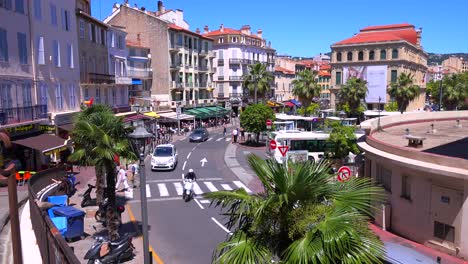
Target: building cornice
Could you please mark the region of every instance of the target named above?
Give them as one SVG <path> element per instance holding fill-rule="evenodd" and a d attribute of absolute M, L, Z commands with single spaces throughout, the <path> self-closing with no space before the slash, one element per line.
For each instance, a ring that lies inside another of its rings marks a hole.
<path fill-rule="evenodd" d="M 390 47 L 400 47 L 404 45 L 411 48 L 414 51 L 419 54 L 423 55 L 427 58 L 428 58 L 428 54 L 426 53 L 422 47 L 420 47 L 413 45 L 413 44 L 403 40 L 398 41 L 375 42 L 360 43 L 352 44 L 332 45 L 330 46 L 332 51 L 337 51 L 355 49 L 373 49 L 374 47 L 378 49 L 378 48 L 382 48 L 382 46 Z"/>

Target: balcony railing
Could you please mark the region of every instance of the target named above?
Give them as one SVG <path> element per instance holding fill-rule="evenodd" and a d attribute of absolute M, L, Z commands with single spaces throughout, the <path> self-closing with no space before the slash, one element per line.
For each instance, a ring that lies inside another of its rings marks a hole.
<path fill-rule="evenodd" d="M 128 67 L 127 70 L 127 76 L 130 77 L 143 78 L 152 76 L 152 72 L 151 69 L 145 68 L 138 68 Z"/>
<path fill-rule="evenodd" d="M 178 50 L 184 46 L 180 44 L 171 43 L 169 47 L 170 49 L 176 51 L 174 50 Z"/>
<path fill-rule="evenodd" d="M 127 84 L 127 85 L 132 83 L 132 79 L 126 76 L 116 76 L 115 79 L 115 83 L 118 84 Z"/>
<path fill-rule="evenodd" d="M 198 69 L 200 71 L 208 71 L 208 67 L 206 66 L 199 66 Z"/>
<path fill-rule="evenodd" d="M 224 80 L 224 76 L 218 76 L 218 80 L 223 81 Z"/>
<path fill-rule="evenodd" d="M 224 98 L 224 93 L 218 93 L 217 96 L 217 98 Z"/>
<path fill-rule="evenodd" d="M 232 58 L 230 60 L 229 58 L 229 63 L 232 64 L 240 64 L 242 63 L 242 59 Z"/>
<path fill-rule="evenodd" d="M 181 67 L 183 65 L 181 63 L 175 62 L 176 63 L 171 63 L 170 68 L 173 69 L 177 69 Z"/>
<path fill-rule="evenodd" d="M 47 105 L 36 105 L 34 106 L 29 106 L 10 108 L 6 108 L 0 109 L 0 125 L 4 125 L 20 123 L 25 122 L 42 119 L 48 119 L 47 110 Z"/>
<path fill-rule="evenodd" d="M 224 59 L 218 59 L 218 66 L 224 66 Z"/>
<path fill-rule="evenodd" d="M 207 86 L 207 82 L 200 82 L 199 85 L 200 88 L 206 88 Z"/>
<path fill-rule="evenodd" d="M 248 59 L 242 59 L 241 63 L 244 64 L 251 64 L 252 62 L 252 60 Z"/>
<path fill-rule="evenodd" d="M 242 81 L 243 80 L 243 76 L 229 76 L 229 80 L 232 81 Z"/>
<path fill-rule="evenodd" d="M 242 98 L 243 96 L 243 94 L 241 93 L 230 93 L 229 96 L 231 98 Z"/>
<path fill-rule="evenodd" d="M 89 83 L 94 83 L 99 84 L 106 83 L 108 84 L 115 83 L 115 75 L 104 74 L 100 73 L 88 73 L 87 76 L 86 81 Z"/>
<path fill-rule="evenodd" d="M 185 87 L 183 85 L 183 83 L 172 81 L 171 84 L 171 88 L 174 89 L 181 88 Z"/>
<path fill-rule="evenodd" d="M 207 56 L 208 55 L 208 51 L 206 50 L 200 50 L 199 52 L 199 56 Z"/>

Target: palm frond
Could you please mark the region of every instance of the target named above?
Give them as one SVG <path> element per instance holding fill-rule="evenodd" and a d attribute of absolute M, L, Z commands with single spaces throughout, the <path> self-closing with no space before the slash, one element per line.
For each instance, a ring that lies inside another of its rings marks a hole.
<path fill-rule="evenodd" d="M 237 231 L 228 241 L 222 243 L 218 246 L 216 250 L 216 254 L 213 260 L 213 263 L 231 264 L 250 264 L 271 263 L 272 256 L 268 248 L 263 245 L 258 241 L 251 237 L 247 236 L 247 234 L 241 231 Z"/>

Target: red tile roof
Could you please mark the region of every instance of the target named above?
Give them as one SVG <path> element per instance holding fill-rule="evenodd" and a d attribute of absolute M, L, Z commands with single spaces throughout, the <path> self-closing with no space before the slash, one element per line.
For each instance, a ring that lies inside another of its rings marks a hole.
<path fill-rule="evenodd" d="M 127 46 L 136 47 L 142 48 L 149 49 L 149 47 L 146 47 L 141 45 L 141 41 L 126 40 L 126 44 Z"/>
<path fill-rule="evenodd" d="M 295 74 L 295 71 L 284 68 L 279 66 L 275 66 L 275 72 L 281 72 L 285 74 Z"/>
<path fill-rule="evenodd" d="M 328 64 L 323 64 L 320 66 L 320 70 L 330 70 L 331 68 L 332 67 Z"/>
<path fill-rule="evenodd" d="M 355 44 L 362 43 L 382 42 L 393 41 L 406 41 L 412 44 L 417 45 L 417 33 L 413 25 L 407 24 L 395 24 L 397 25 L 376 26 L 372 27 L 368 27 L 361 29 L 359 33 L 352 37 L 338 42 L 333 45 Z"/>
<path fill-rule="evenodd" d="M 249 34 L 244 34 L 239 30 L 234 29 L 225 27 L 222 33 L 220 29 L 211 31 L 203 35 L 209 37 L 213 36 L 228 35 L 233 35 L 233 34 L 237 35 L 241 35 L 248 36 L 253 38 L 262 39 L 256 35 L 252 34 L 248 35 Z"/>
<path fill-rule="evenodd" d="M 197 33 L 181 27 L 171 23 L 172 24 L 168 24 L 168 26 L 169 28 L 177 31 L 181 31 L 186 33 L 191 34 L 195 36 L 201 37 L 209 40 L 213 40 L 213 39 L 203 35 Z"/>

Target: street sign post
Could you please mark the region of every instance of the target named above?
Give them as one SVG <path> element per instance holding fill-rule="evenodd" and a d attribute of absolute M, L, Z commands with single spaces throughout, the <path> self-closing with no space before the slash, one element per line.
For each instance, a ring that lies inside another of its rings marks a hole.
<path fill-rule="evenodd" d="M 272 121 L 268 119 L 266 122 L 266 125 L 267 129 L 271 129 L 272 125 Z"/>
<path fill-rule="evenodd" d="M 277 146 L 277 144 L 275 140 L 271 140 L 270 142 L 270 146 L 269 144 L 271 150 L 275 150 Z"/>
<path fill-rule="evenodd" d="M 278 150 L 279 150 L 283 157 L 285 157 L 285 156 L 288 151 L 289 147 L 287 146 L 278 146 Z"/>
<path fill-rule="evenodd" d="M 346 166 L 339 167 L 337 177 L 338 181 L 343 182 L 344 182 L 350 179 L 351 175 L 351 170 L 350 168 Z"/>

